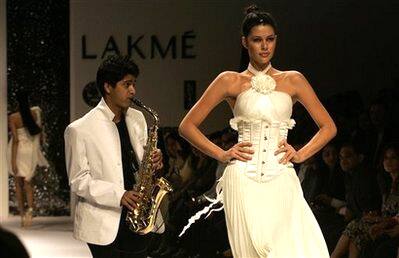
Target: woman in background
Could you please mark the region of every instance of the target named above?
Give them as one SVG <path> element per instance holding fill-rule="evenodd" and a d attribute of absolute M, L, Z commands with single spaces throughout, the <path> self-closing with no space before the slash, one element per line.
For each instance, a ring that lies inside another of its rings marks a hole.
<path fill-rule="evenodd" d="M 30 107 L 27 92 L 19 92 L 17 95 L 18 111 L 9 115 L 9 126 L 12 136 L 8 145 L 7 155 L 8 157 L 9 172 L 15 177 L 16 194 L 19 212 L 21 216 L 21 227 L 29 227 L 32 221 L 34 204 L 33 188 L 31 181 L 37 166 L 48 166 L 48 162 L 42 154 L 40 146 L 43 139 L 42 127 L 41 110 L 38 106 Z M 25 209 L 25 200 L 27 204 L 27 209 Z"/>

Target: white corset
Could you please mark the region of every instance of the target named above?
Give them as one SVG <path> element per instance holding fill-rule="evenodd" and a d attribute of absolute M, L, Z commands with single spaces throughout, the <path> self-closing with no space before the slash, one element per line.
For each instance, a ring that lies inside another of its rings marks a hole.
<path fill-rule="evenodd" d="M 292 163 L 280 164 L 279 160 L 284 156 L 284 152 L 277 155 L 274 154 L 278 147 L 278 143 L 282 140 L 287 138 L 288 129 L 291 129 L 294 124 L 293 120 L 282 122 L 277 121 L 270 123 L 263 120 L 248 120 L 237 118 L 233 118 L 231 122 L 232 127 L 238 130 L 238 142 L 251 142 L 252 146 L 251 148 L 254 152 L 252 159 L 246 162 L 234 161 L 235 165 L 241 166 L 241 170 L 250 178 L 259 182 L 263 182 L 268 181 L 281 173 L 286 167 L 293 167 Z"/>

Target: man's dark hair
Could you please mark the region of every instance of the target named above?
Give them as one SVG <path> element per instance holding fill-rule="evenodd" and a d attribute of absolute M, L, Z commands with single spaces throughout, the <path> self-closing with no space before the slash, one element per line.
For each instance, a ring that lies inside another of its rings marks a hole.
<path fill-rule="evenodd" d="M 344 142 L 341 146 L 341 149 L 345 147 L 350 148 L 358 155 L 364 155 L 365 153 L 365 145 L 358 141 L 350 140 L 352 141 L 348 141 Z"/>
<path fill-rule="evenodd" d="M 126 75 L 130 74 L 137 78 L 139 74 L 139 69 L 137 65 L 131 60 L 129 56 L 111 55 L 106 58 L 101 64 L 98 69 L 96 79 L 97 87 L 102 96 L 105 96 L 104 83 L 108 83 L 113 87 L 115 87 L 117 82 L 123 79 Z"/>

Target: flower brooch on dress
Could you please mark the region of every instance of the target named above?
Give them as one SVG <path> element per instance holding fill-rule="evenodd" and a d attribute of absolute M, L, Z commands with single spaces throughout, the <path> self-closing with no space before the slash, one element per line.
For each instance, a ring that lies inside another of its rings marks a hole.
<path fill-rule="evenodd" d="M 270 76 L 266 74 L 262 73 L 258 73 L 251 78 L 251 84 L 253 89 L 258 92 L 264 94 L 269 94 L 273 91 L 274 91 L 276 87 L 276 83 L 274 79 Z"/>

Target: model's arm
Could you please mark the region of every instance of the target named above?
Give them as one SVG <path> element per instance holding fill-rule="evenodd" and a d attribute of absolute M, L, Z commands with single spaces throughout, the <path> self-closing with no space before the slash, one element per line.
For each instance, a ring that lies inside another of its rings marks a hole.
<path fill-rule="evenodd" d="M 18 169 L 16 161 L 17 156 L 17 152 L 19 141 L 17 131 L 15 124 L 14 118 L 10 115 L 9 118 L 9 125 L 12 135 L 11 155 L 11 161 L 12 171 L 14 174 L 15 176 L 18 172 Z"/>
<path fill-rule="evenodd" d="M 295 71 L 289 78 L 290 82 L 295 88 L 295 96 L 300 103 L 305 107 L 319 128 L 319 130 L 305 146 L 298 150 L 296 154 L 292 159 L 293 162 L 299 163 L 304 161 L 322 149 L 336 134 L 337 130 L 335 124 L 330 116 L 320 101 L 309 83 L 303 75 Z"/>
<path fill-rule="evenodd" d="M 254 153 L 250 150 L 245 148 L 251 146 L 250 143 L 239 143 L 229 150 L 225 151 L 207 139 L 203 133 L 198 128 L 203 121 L 214 108 L 217 105 L 231 95 L 229 92 L 229 88 L 234 86 L 237 82 L 237 74 L 230 72 L 224 72 L 217 77 L 210 85 L 198 101 L 183 119 L 179 127 L 179 133 L 188 141 L 198 149 L 207 155 L 222 162 L 227 162 L 233 158 L 244 161 L 250 160 L 249 154 Z"/>
<path fill-rule="evenodd" d="M 85 143 L 83 139 L 83 135 L 77 131 L 77 129 L 72 127 L 68 127 L 65 132 L 64 136 L 65 140 L 65 149 L 66 163 L 69 181 L 71 187 L 71 191 L 74 193 L 90 202 L 96 203 L 100 205 L 115 207 L 120 207 L 122 198 L 125 192 L 124 188 L 111 182 L 93 178 L 91 174 L 90 167 L 87 157 Z"/>

